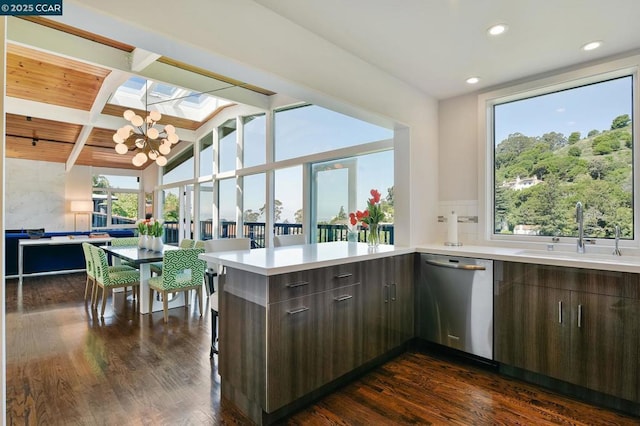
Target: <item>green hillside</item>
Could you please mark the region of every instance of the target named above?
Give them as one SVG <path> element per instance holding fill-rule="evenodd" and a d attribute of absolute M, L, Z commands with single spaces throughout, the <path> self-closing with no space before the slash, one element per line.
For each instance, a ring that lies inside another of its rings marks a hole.
<path fill-rule="evenodd" d="M 592 130 L 588 135 L 572 134 L 567 137 L 560 133 L 551 132 L 543 135 L 530 137 L 519 133 L 512 134 L 495 147 L 495 230 L 499 233 L 512 233 L 518 228 L 524 228 L 537 235 L 556 236 L 577 236 L 577 225 L 575 219 L 575 203 L 581 201 L 584 206 L 585 237 L 613 238 L 615 225 L 620 226 L 622 238 L 633 238 L 633 227 L 632 126 L 628 114 L 613 119 L 611 129 L 603 131 Z M 534 181 L 532 186 L 517 189 L 516 179 L 535 178 L 542 182 Z"/>

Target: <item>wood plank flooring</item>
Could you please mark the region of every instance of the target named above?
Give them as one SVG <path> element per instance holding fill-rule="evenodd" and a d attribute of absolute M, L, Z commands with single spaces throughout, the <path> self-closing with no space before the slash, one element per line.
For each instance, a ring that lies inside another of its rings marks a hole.
<path fill-rule="evenodd" d="M 84 274 L 26 278 L 22 287 L 13 279 L 6 283 L 7 397 L 7 425 L 182 425 L 249 424 L 248 420 L 230 404 L 220 398 L 220 378 L 217 374 L 217 358 L 209 360 L 210 320 L 208 306 L 201 318 L 196 307 L 170 309 L 169 324 L 164 325 L 161 313 L 140 317 L 131 298 L 118 293 L 110 302 L 103 320 L 83 302 Z M 639 425 L 640 420 L 588 405 L 476 367 L 447 361 L 422 353 L 408 352 L 283 421 L 291 425 L 386 425 L 407 424 L 464 425 L 507 424 L 545 425 L 558 424 L 587 425 Z"/>

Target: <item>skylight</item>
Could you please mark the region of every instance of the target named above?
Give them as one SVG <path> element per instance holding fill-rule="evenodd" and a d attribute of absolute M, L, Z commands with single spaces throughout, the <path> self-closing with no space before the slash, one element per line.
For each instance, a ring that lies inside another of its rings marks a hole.
<path fill-rule="evenodd" d="M 109 99 L 108 103 L 129 108 L 155 110 L 159 111 L 163 115 L 177 117 L 202 122 L 218 108 L 232 104 L 231 101 L 221 99 L 205 93 L 196 92 L 186 89 L 145 79 L 137 76 L 133 76 L 120 86 Z"/>

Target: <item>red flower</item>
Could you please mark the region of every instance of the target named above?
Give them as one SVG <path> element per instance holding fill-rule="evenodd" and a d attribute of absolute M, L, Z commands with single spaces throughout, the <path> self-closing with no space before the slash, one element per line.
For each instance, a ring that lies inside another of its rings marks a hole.
<path fill-rule="evenodd" d="M 379 191 L 375 189 L 372 189 L 370 192 L 372 199 L 369 200 L 371 204 L 375 204 L 379 203 L 381 199 L 381 195 Z"/>
<path fill-rule="evenodd" d="M 350 213 L 349 216 L 351 225 L 356 225 L 358 221 L 355 214 L 354 213 Z"/>

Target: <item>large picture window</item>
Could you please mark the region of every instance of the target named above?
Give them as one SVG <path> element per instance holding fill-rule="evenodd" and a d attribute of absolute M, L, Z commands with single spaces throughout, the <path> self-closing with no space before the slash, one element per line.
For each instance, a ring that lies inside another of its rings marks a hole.
<path fill-rule="evenodd" d="M 576 203 L 581 202 L 584 207 L 584 236 L 588 238 L 613 238 L 616 226 L 620 227 L 622 239 L 634 239 L 633 95 L 634 79 L 632 74 L 597 82 L 591 82 L 552 92 L 494 102 L 491 106 L 493 121 L 493 219 L 493 235 L 515 234 L 525 238 L 531 236 L 575 237 L 579 234 L 576 220 Z"/>

